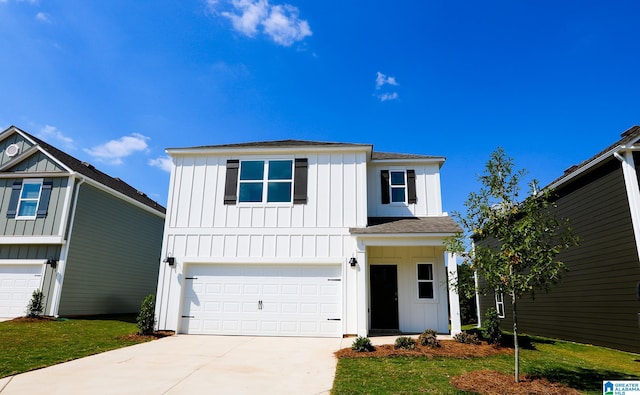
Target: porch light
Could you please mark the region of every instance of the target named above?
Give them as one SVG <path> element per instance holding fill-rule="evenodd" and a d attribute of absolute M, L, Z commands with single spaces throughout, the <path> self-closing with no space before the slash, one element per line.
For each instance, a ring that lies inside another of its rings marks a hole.
<path fill-rule="evenodd" d="M 57 267 L 57 263 L 58 261 L 52 258 L 48 258 L 50 259 L 47 259 L 46 264 L 51 266 L 52 269 L 55 269 Z"/>
<path fill-rule="evenodd" d="M 357 264 L 358 263 L 356 258 L 355 257 L 351 257 L 349 261 L 349 263 L 351 267 L 355 267 Z"/>
<path fill-rule="evenodd" d="M 175 257 L 167 256 L 163 261 L 163 262 L 168 263 L 169 266 L 174 266 L 175 264 Z"/>

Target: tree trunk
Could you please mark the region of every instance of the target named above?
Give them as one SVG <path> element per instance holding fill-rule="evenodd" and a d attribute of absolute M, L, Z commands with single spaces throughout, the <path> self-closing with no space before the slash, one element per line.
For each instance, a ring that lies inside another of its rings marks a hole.
<path fill-rule="evenodd" d="M 513 292 L 511 296 L 512 296 L 512 302 L 513 324 L 514 347 L 515 351 L 515 382 L 518 383 L 519 381 L 519 346 L 518 341 L 517 318 L 517 312 L 515 292 Z"/>

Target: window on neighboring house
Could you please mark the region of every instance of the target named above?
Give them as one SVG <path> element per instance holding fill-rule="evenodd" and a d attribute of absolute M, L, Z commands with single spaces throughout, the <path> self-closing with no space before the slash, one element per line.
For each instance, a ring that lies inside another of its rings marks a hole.
<path fill-rule="evenodd" d="M 503 293 L 497 292 L 495 292 L 496 309 L 498 317 L 501 318 L 505 318 L 504 300 Z"/>
<path fill-rule="evenodd" d="M 433 264 L 421 264 L 423 263 L 417 265 L 418 296 L 419 299 L 434 299 L 434 281 Z"/>
<path fill-rule="evenodd" d="M 261 202 L 276 203 L 290 203 L 292 199 L 293 171 L 293 160 L 271 160 L 269 161 L 244 161 L 240 162 L 240 172 L 238 201 L 245 203 L 257 203 Z"/>
<path fill-rule="evenodd" d="M 382 198 L 382 203 L 385 204 L 393 203 L 400 204 L 413 204 L 417 203 L 416 184 L 416 177 L 415 170 L 410 169 L 406 170 L 381 170 Z"/>
<path fill-rule="evenodd" d="M 13 183 L 12 190 L 7 211 L 7 218 L 26 219 L 44 218 L 47 214 L 50 197 L 51 196 L 52 182 L 45 182 L 41 179 L 26 179 L 22 181 L 17 181 Z"/>

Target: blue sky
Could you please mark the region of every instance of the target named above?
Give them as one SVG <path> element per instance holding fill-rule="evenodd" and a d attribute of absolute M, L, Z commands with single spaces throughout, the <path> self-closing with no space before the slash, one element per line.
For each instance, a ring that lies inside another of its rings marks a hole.
<path fill-rule="evenodd" d="M 640 4 L 636 1 L 343 1 L 273 0 L 92 1 L 0 0 L 0 89 L 0 127 L 17 126 L 127 182 L 166 205 L 168 183 L 164 148 L 292 138 L 374 144 L 374 150 L 447 156 L 442 175 L 444 210 L 461 211 L 468 192 L 477 189 L 476 177 L 493 150 L 499 145 L 544 186 L 566 168 L 587 158 L 618 139 L 620 133 L 640 121 L 640 51 L 640 33 L 635 26 Z"/>

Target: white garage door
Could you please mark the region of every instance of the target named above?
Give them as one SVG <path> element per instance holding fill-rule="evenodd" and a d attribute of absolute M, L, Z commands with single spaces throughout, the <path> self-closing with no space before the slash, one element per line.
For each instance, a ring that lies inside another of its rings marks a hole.
<path fill-rule="evenodd" d="M 243 265 L 188 265 L 184 283 L 185 290 L 181 324 L 181 332 L 195 334 L 219 334 L 273 336 L 301 336 L 338 337 L 342 335 L 341 306 L 341 266 Z"/>
<path fill-rule="evenodd" d="M 0 266 L 0 318 L 13 318 L 25 315 L 27 305 L 31 299 L 33 291 L 40 287 L 43 264 L 31 265 L 0 265 Z"/>

